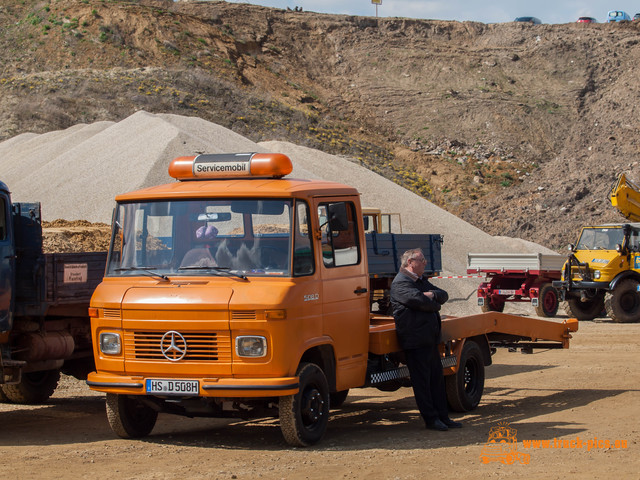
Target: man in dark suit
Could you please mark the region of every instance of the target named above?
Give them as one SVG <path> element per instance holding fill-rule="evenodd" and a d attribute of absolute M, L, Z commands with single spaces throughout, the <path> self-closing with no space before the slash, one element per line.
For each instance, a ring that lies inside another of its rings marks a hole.
<path fill-rule="evenodd" d="M 390 296 L 398 339 L 405 354 L 417 405 L 428 429 L 443 431 L 453 428 L 460 428 L 463 424 L 451 420 L 448 415 L 444 378 L 438 346 L 440 341 L 441 321 L 439 312 L 441 307 L 448 299 L 447 292 L 431 284 L 423 275 L 427 262 L 421 249 L 413 249 L 405 252 L 402 257 L 400 270 L 391 284 Z"/>

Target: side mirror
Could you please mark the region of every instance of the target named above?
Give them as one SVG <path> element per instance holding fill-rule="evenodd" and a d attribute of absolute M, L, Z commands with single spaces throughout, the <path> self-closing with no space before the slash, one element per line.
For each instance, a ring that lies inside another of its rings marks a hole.
<path fill-rule="evenodd" d="M 622 251 L 622 245 L 617 243 L 615 248 L 618 253 L 621 253 Z"/>
<path fill-rule="evenodd" d="M 569 252 L 574 252 L 575 250 L 575 245 L 573 244 L 568 244 L 568 248 L 567 246 Z"/>

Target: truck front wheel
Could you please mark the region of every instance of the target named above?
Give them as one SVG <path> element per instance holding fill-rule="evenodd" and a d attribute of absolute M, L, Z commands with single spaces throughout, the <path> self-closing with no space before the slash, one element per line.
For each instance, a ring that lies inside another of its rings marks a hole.
<path fill-rule="evenodd" d="M 312 363 L 301 363 L 298 369 L 299 385 L 299 390 L 296 394 L 283 397 L 279 399 L 279 416 L 281 431 L 288 444 L 301 447 L 313 445 L 321 439 L 327 428 L 330 404 L 328 383 L 324 373 L 318 366 Z"/>
<path fill-rule="evenodd" d="M 113 431 L 122 438 L 138 438 L 146 436 L 151 432 L 154 427 L 157 420 L 158 412 L 143 403 L 134 396 L 130 396 L 107 393 L 106 402 L 106 409 L 108 421 Z"/>
<path fill-rule="evenodd" d="M 614 321 L 620 323 L 634 323 L 640 321 L 640 295 L 637 290 L 638 282 L 632 279 L 625 279 L 620 282 L 611 293 L 607 293 L 605 300 L 605 306 L 608 316 Z"/>
<path fill-rule="evenodd" d="M 601 314 L 605 306 L 604 297 L 603 295 L 599 295 L 584 302 L 579 298 L 569 298 L 567 301 L 563 302 L 563 307 L 566 313 L 569 317 L 576 318 L 579 320 L 592 320 Z"/>
<path fill-rule="evenodd" d="M 554 317 L 557 312 L 559 304 L 557 290 L 549 283 L 548 283 L 541 286 L 538 300 L 538 304 L 535 308 L 537 315 L 541 317 Z"/>
<path fill-rule="evenodd" d="M 445 383 L 448 403 L 452 410 L 458 412 L 465 412 L 475 409 L 479 403 L 483 392 L 485 375 L 482 351 L 477 343 L 467 339 L 462 349 L 458 371 L 453 375 L 445 376 Z"/>
<path fill-rule="evenodd" d="M 20 384 L 10 384 L 2 386 L 3 396 L 12 403 L 21 404 L 37 404 L 45 402 L 54 392 L 60 378 L 60 371 L 56 369 L 36 372 L 23 373 Z"/>

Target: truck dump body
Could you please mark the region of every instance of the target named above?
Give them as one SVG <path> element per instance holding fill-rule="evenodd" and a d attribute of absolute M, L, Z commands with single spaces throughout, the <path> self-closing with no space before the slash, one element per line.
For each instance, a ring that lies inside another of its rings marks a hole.
<path fill-rule="evenodd" d="M 566 258 L 561 255 L 535 253 L 529 254 L 484 253 L 468 253 L 467 273 L 499 273 L 507 271 L 528 272 L 536 274 L 544 272 L 560 272 L 564 263 Z"/>
<path fill-rule="evenodd" d="M 102 280 L 106 263 L 107 252 L 88 252 L 86 253 L 66 253 L 44 254 L 39 258 L 36 271 L 37 275 L 23 273 L 22 281 L 18 285 L 16 293 L 17 301 L 16 308 L 18 315 L 59 315 L 87 317 L 87 311 L 92 294 L 96 287 Z"/>

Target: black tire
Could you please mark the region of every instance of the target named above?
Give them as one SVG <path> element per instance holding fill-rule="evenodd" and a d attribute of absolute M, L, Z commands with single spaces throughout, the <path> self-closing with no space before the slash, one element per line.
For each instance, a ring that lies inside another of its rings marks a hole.
<path fill-rule="evenodd" d="M 480 346 L 475 342 L 471 340 L 466 340 L 462 350 L 458 371 L 453 375 L 445 376 L 445 383 L 448 403 L 451 410 L 458 412 L 466 412 L 475 409 L 478 405 L 482 396 L 485 376 L 483 356 Z"/>
<path fill-rule="evenodd" d="M 45 402 L 54 392 L 60 378 L 60 371 L 56 369 L 36 372 L 23 373 L 20 384 L 11 384 L 2 386 L 2 391 L 4 395 L 10 402 L 18 404 L 39 404 Z"/>
<path fill-rule="evenodd" d="M 158 412 L 143 403 L 134 396 L 130 396 L 108 393 L 106 397 L 106 411 L 109 424 L 113 431 L 122 438 L 140 438 L 148 435 L 153 429 L 157 420 Z"/>
<path fill-rule="evenodd" d="M 555 317 L 559 307 L 558 292 L 550 283 L 547 283 L 542 285 L 539 291 L 538 305 L 535 308 L 537 315 L 541 317 Z"/>
<path fill-rule="evenodd" d="M 330 409 L 339 408 L 343 405 L 347 398 L 349 391 L 349 389 L 331 393 L 330 394 Z"/>
<path fill-rule="evenodd" d="M 1 385 L 0 386 L 0 403 L 12 403 L 4 393 L 3 388 L 5 386 Z"/>
<path fill-rule="evenodd" d="M 318 442 L 324 434 L 328 425 L 330 402 L 328 384 L 324 372 L 316 365 L 312 363 L 301 363 L 298 369 L 299 385 L 299 393 L 279 398 L 279 417 L 282 434 L 289 445 L 302 447 L 312 445 Z"/>
<path fill-rule="evenodd" d="M 564 310 L 569 317 L 576 318 L 579 320 L 592 320 L 600 315 L 604 308 L 604 295 L 600 295 L 586 302 L 582 302 L 579 298 L 571 298 L 562 303 Z"/>
<path fill-rule="evenodd" d="M 631 279 L 624 279 L 618 284 L 613 291 L 607 294 L 605 298 L 605 306 L 607 314 L 614 322 L 621 323 L 635 323 L 640 321 L 640 294 L 637 290 L 638 285 L 638 281 Z"/>
<path fill-rule="evenodd" d="M 481 306 L 481 310 L 484 314 L 485 313 L 493 311 L 498 312 L 503 312 L 504 310 L 505 302 L 503 301 L 493 301 L 493 302 L 489 299 L 485 298 L 485 304 Z"/>

